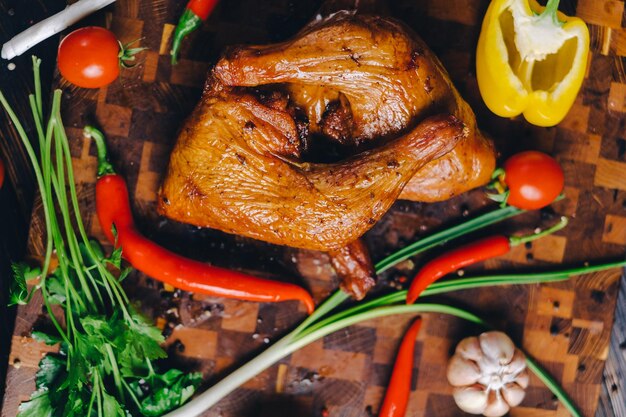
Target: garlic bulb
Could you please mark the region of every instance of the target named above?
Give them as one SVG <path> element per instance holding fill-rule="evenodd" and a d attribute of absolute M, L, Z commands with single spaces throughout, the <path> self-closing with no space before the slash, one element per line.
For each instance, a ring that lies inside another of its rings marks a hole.
<path fill-rule="evenodd" d="M 455 352 L 448 365 L 447 376 L 449 383 L 455 387 L 453 394 L 455 402 L 463 411 L 473 414 L 482 414 L 488 417 L 499 417 L 505 415 L 511 408 L 520 404 L 524 397 L 529 381 L 524 354 L 516 347 L 508 336 L 501 332 L 494 331 L 484 333 L 477 337 L 470 337 L 463 340 L 458 344 Z"/>

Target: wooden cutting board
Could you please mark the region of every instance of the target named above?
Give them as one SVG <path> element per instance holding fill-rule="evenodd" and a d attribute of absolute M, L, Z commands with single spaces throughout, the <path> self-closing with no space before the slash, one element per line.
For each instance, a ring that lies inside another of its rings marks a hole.
<path fill-rule="evenodd" d="M 63 114 L 71 141 L 83 216 L 92 235 L 104 239 L 94 214 L 95 148 L 80 135 L 85 123 L 97 122 L 107 134 L 114 164 L 128 180 L 135 215 L 142 232 L 166 246 L 195 258 L 298 282 L 310 287 L 319 302 L 338 285 L 325 255 L 287 249 L 207 230 L 173 224 L 155 215 L 155 195 L 179 126 L 198 100 L 207 70 L 225 46 L 238 43 L 263 43 L 288 38 L 314 16 L 320 1 L 287 1 L 223 0 L 202 30 L 187 39 L 179 66 L 172 68 L 169 62 L 169 39 L 185 2 L 161 0 L 121 0 L 91 20 L 111 28 L 124 43 L 139 38 L 148 49 L 136 66 L 107 88 L 91 91 L 78 89 L 58 80 L 64 91 Z M 487 111 L 479 95 L 474 74 L 474 52 L 487 0 L 403 0 L 390 2 L 390 11 L 414 28 L 440 57 L 462 94 L 476 111 L 480 127 L 494 137 L 503 157 L 523 149 L 538 149 L 554 154 L 565 168 L 567 199 L 540 213 L 532 213 L 500 225 L 490 231 L 527 232 L 559 215 L 572 216 L 571 226 L 528 247 L 519 247 L 501 260 L 488 262 L 480 268 L 516 270 L 622 257 L 626 246 L 626 116 L 626 77 L 623 66 L 626 47 L 624 1 L 611 0 L 562 0 L 562 11 L 581 16 L 589 23 L 592 36 L 592 54 L 584 87 L 569 116 L 558 128 L 535 128 L 518 119 L 500 119 Z M 565 283 L 475 290 L 438 299 L 476 311 L 506 331 L 560 381 L 586 416 L 594 416 L 609 342 L 620 272 L 612 271 L 580 277 Z M 397 346 L 410 317 L 392 317 L 360 324 L 325 338 L 295 353 L 252 380 L 205 414 L 209 416 L 320 416 L 325 409 L 333 416 L 375 416 L 387 383 Z M 246 303 L 175 292 L 137 274 L 128 291 L 164 329 L 173 363 L 186 369 L 203 371 L 207 387 L 239 363 L 254 355 L 302 319 L 304 314 L 294 302 L 277 305 Z M 427 315 L 416 348 L 416 370 L 408 416 L 447 417 L 465 415 L 455 407 L 445 376 L 446 362 L 458 340 L 479 330 L 459 320 L 439 315 Z M 399 201 L 366 237 L 375 261 L 446 224 L 453 224 L 490 208 L 480 189 L 447 202 L 428 205 Z M 14 416 L 19 403 L 33 392 L 35 367 L 47 349 L 28 337 L 35 322 L 42 320 L 40 299 L 18 310 L 2 416 Z M 567 416 L 567 412 L 535 377 L 521 406 L 511 411 L 511 416 Z M 388 291 L 403 276 L 411 276 L 421 261 L 416 258 L 380 278 L 379 291 Z M 30 254 L 42 255 L 42 219 L 36 207 L 31 227 Z"/>

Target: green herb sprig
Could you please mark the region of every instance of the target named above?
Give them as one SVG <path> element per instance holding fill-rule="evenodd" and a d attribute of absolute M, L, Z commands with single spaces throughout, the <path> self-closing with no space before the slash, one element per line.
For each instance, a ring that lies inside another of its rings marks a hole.
<path fill-rule="evenodd" d="M 93 417 L 159 416 L 185 403 L 194 393 L 201 380 L 199 373 L 186 374 L 176 368 L 160 374 L 153 361 L 167 357 L 160 345 L 165 341 L 160 331 L 132 306 L 120 283 L 131 270 L 121 268 L 121 249 L 106 257 L 98 243 L 88 238 L 80 213 L 68 140 L 61 117 L 61 90 L 54 91 L 48 122 L 44 123 L 41 86 L 39 72 L 40 60 L 33 57 L 35 93 L 29 96 L 38 142 L 38 155 L 21 122 L 1 92 L 0 101 L 20 136 L 33 167 L 41 197 L 46 228 L 46 250 L 42 268 L 32 268 L 22 263 L 13 265 L 14 278 L 11 294 L 11 304 L 25 304 L 40 290 L 50 319 L 56 330 L 54 334 L 33 331 L 34 338 L 47 344 L 60 346 L 58 354 L 49 354 L 41 360 L 36 377 L 36 390 L 29 401 L 20 404 L 18 417 L 88 416 Z M 26 281 L 39 277 L 38 283 L 29 292 Z M 57 317 L 52 309 L 56 305 L 61 307 L 64 317 Z M 51 271 L 53 256 L 59 265 Z"/>

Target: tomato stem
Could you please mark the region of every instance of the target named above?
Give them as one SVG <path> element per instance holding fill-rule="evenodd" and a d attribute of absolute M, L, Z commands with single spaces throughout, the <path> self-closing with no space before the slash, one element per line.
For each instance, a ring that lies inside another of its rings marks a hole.
<path fill-rule="evenodd" d="M 137 64 L 129 64 L 125 61 L 135 61 L 135 55 L 149 48 L 145 47 L 129 48 L 134 44 L 139 42 L 145 38 L 139 38 L 124 45 L 119 41 L 120 50 L 118 55 L 119 63 L 122 68 L 128 69 L 133 67 Z"/>
<path fill-rule="evenodd" d="M 492 174 L 491 177 L 492 180 L 497 180 L 504 179 L 500 177 L 502 177 L 505 175 L 505 171 L 504 168 L 499 167 L 495 169 Z"/>
<path fill-rule="evenodd" d="M 506 173 L 504 169 L 500 167 L 495 169 L 491 176 L 491 180 L 486 187 L 488 189 L 492 189 L 496 191 L 496 193 L 487 193 L 487 197 L 493 201 L 498 202 L 501 208 L 506 207 L 509 194 L 509 191 L 506 185 L 505 181 L 505 177 Z"/>

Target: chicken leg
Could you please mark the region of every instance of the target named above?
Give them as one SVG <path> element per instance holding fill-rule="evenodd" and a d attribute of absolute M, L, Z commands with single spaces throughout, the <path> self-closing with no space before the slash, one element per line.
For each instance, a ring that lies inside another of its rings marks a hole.
<path fill-rule="evenodd" d="M 167 174 L 160 193 L 159 211 L 170 218 L 203 227 L 208 227 L 281 245 L 330 252 L 339 250 L 356 240 L 375 224 L 391 206 L 414 173 L 433 159 L 443 156 L 457 145 L 468 133 L 461 122 L 453 116 L 435 116 L 426 120 L 404 135 L 376 149 L 363 152 L 341 162 L 330 164 L 297 163 L 298 133 L 294 120 L 285 111 L 265 106 L 251 94 L 225 87 L 213 78 L 201 101 L 184 125 L 171 156 Z"/>

